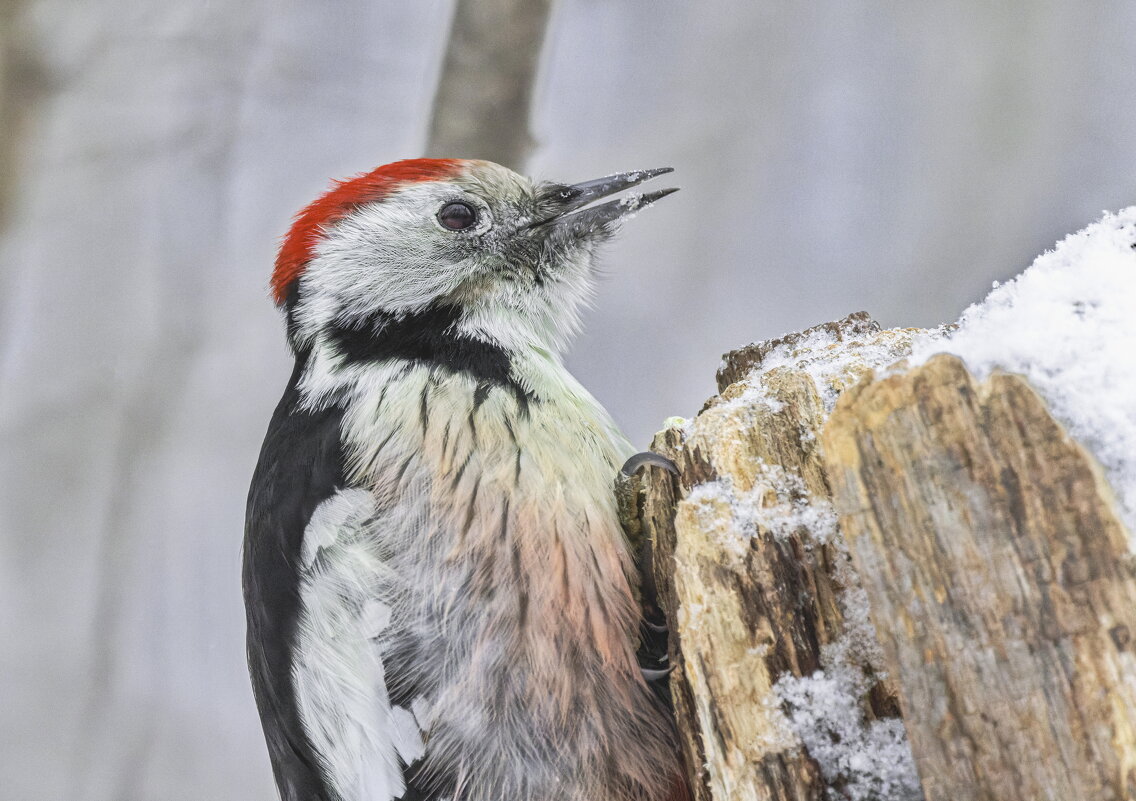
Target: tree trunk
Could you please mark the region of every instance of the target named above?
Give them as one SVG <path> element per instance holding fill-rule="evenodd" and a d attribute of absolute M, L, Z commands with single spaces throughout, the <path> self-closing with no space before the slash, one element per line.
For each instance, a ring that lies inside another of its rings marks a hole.
<path fill-rule="evenodd" d="M 529 124 L 531 99 L 541 49 L 551 9 L 551 0 L 458 0 L 444 62 L 433 107 L 427 155 L 446 158 L 477 158 L 493 161 L 516 170 L 522 170 L 532 145 Z"/>
<path fill-rule="evenodd" d="M 872 372 L 908 357 L 916 330 L 880 328 L 864 314 L 728 354 L 719 373 L 719 392 L 691 422 L 678 421 L 658 434 L 651 448 L 676 462 L 678 477 L 654 468 L 632 479 L 629 533 L 650 541 L 654 576 L 671 633 L 672 689 L 686 760 L 698 801 L 762 799 L 1120 799 L 1136 793 L 1136 664 L 1128 645 L 1136 624 L 1136 584 L 1132 558 L 1107 485 L 1091 457 L 1061 429 L 1022 378 L 1000 374 L 979 385 L 953 357 L 937 357 L 917 369 L 894 368 L 878 380 Z"/>

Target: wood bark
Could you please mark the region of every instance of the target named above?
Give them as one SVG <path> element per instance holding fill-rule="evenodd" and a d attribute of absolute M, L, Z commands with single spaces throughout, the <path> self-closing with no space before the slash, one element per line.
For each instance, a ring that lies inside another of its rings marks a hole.
<path fill-rule="evenodd" d="M 1136 664 L 1130 636 L 1136 629 L 1136 574 L 1127 534 L 1116 513 L 1111 490 L 1091 456 L 1062 429 L 1023 378 L 1002 373 L 978 383 L 955 357 L 939 356 L 917 369 L 860 386 L 841 400 L 825 431 L 824 444 L 842 525 L 871 598 L 874 617 L 890 669 L 899 679 L 906 721 L 929 801 L 1136 798 Z"/>
<path fill-rule="evenodd" d="M 623 486 L 630 534 L 650 544 L 651 568 L 671 633 L 672 691 L 685 757 L 698 801 L 757 799 L 995 800 L 1136 798 L 1136 566 L 1110 488 L 1092 457 L 1063 430 L 1022 377 L 998 374 L 980 383 L 954 357 L 940 356 L 911 369 L 903 361 L 918 330 L 882 330 L 863 314 L 727 354 L 718 375 L 720 391 L 691 422 L 679 421 L 657 434 L 651 448 L 676 462 L 678 476 L 653 467 Z M 910 782 L 877 781 L 833 765 L 824 731 L 803 731 L 782 688 L 795 679 L 841 672 L 861 675 L 859 709 L 867 729 L 902 714 L 908 741 L 893 752 L 910 760 Z M 858 614 L 870 604 L 871 625 Z"/>

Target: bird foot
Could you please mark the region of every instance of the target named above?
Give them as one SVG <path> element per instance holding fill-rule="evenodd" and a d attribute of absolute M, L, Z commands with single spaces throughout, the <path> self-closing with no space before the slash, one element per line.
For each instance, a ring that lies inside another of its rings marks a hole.
<path fill-rule="evenodd" d="M 642 675 L 647 682 L 657 681 L 670 675 L 674 671 L 674 666 L 663 669 L 654 669 L 640 668 Z"/>
<path fill-rule="evenodd" d="M 664 469 L 674 475 L 679 475 L 679 470 L 672 460 L 659 454 L 649 451 L 644 451 L 631 456 L 624 464 L 621 469 L 621 473 L 625 476 L 630 477 L 634 475 L 644 466 L 652 466 Z"/>

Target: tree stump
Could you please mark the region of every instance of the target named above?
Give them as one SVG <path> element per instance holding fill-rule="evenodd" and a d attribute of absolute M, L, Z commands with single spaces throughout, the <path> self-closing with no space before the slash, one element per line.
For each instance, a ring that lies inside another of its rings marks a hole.
<path fill-rule="evenodd" d="M 1136 798 L 1136 663 L 1130 638 L 1136 629 L 1136 567 L 1109 487 L 1091 456 L 1065 433 L 1023 378 L 1002 374 L 978 383 L 958 359 L 941 355 L 916 368 L 905 366 L 913 340 L 938 335 L 911 329 L 883 330 L 863 314 L 727 354 L 719 374 L 719 392 L 692 421 L 676 421 L 656 436 L 651 448 L 675 461 L 679 475 L 651 469 L 622 489 L 630 500 L 629 533 L 652 543 L 652 570 L 671 633 L 672 695 L 697 801 L 832 799 L 898 801 Z"/>

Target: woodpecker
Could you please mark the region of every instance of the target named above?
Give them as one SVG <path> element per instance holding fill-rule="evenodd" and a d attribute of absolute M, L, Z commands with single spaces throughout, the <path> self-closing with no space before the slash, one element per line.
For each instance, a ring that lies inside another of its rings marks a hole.
<path fill-rule="evenodd" d="M 640 622 L 635 561 L 618 521 L 612 480 L 633 449 L 605 410 L 564 367 L 559 354 L 578 325 L 578 309 L 592 290 L 595 253 L 629 214 L 676 190 L 670 189 L 594 203 L 671 170 L 666 168 L 628 172 L 573 185 L 533 181 L 486 161 L 418 159 L 397 162 L 338 183 L 298 214 L 281 246 L 270 287 L 283 313 L 295 367 L 270 423 L 248 496 L 243 571 L 249 669 L 277 785 L 283 801 L 677 801 L 688 798 L 672 723 L 635 658 Z"/>

